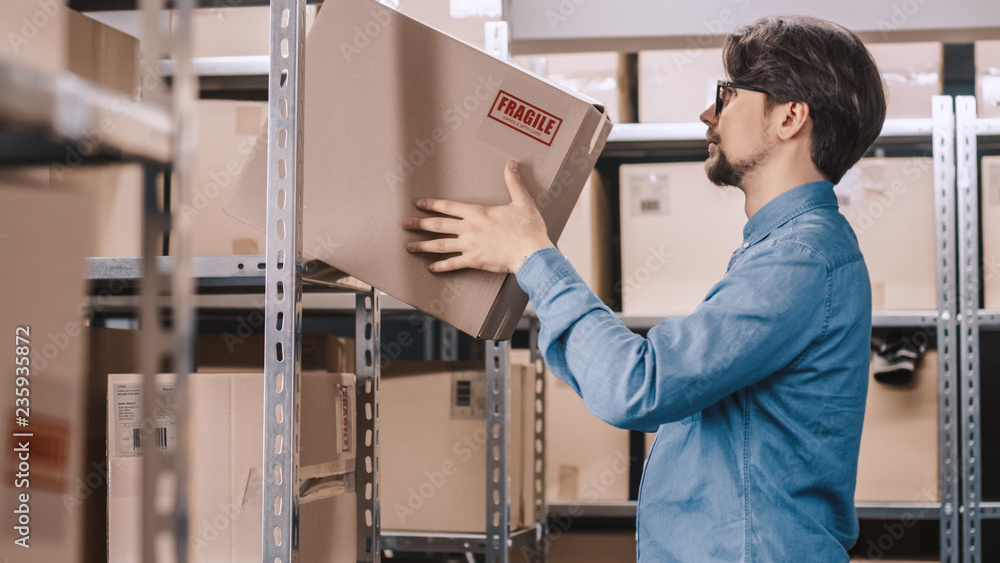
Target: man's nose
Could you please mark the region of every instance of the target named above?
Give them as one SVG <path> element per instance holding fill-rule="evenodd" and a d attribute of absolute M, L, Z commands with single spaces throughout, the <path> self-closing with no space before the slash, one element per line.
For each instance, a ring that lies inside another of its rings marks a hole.
<path fill-rule="evenodd" d="M 706 110 L 701 113 L 699 117 L 700 121 L 704 123 L 710 127 L 714 126 L 718 122 L 718 117 L 715 113 L 715 104 L 709 106 Z"/>

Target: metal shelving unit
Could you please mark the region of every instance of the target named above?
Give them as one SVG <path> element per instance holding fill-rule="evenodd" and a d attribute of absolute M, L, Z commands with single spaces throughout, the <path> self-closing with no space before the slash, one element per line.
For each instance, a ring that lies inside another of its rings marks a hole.
<path fill-rule="evenodd" d="M 998 554 L 982 552 L 982 519 L 1000 519 L 1000 502 L 983 502 L 981 496 L 982 481 L 980 424 L 981 380 L 980 330 L 1000 330 L 1000 311 L 983 310 L 979 299 L 981 272 L 979 253 L 979 206 L 978 149 L 981 137 L 991 137 L 994 144 L 1000 134 L 1000 119 L 976 119 L 976 98 L 972 96 L 958 96 L 956 100 L 957 170 L 959 236 L 959 298 L 961 314 L 961 414 L 959 418 L 963 442 L 962 465 L 963 507 L 965 513 L 962 531 L 962 539 L 966 562 L 971 563 L 992 560 Z"/>

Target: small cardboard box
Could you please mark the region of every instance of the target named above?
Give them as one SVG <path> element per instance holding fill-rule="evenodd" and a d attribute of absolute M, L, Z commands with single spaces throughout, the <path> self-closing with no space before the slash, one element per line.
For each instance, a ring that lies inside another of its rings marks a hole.
<path fill-rule="evenodd" d="M 629 499 L 630 438 L 629 431 L 611 426 L 590 413 L 583 404 L 583 399 L 546 368 L 545 424 L 546 442 L 546 497 L 548 501 L 567 500 L 590 502 L 605 501 L 625 501 Z M 530 365 L 529 350 L 511 350 L 511 362 Z"/>
<path fill-rule="evenodd" d="M 936 350 L 928 350 L 918 365 L 911 384 L 900 386 L 879 383 L 870 377 L 861 444 L 855 497 L 857 501 L 884 502 L 938 502 L 940 498 L 939 490 L 938 423 L 938 356 Z"/>
<path fill-rule="evenodd" d="M 976 81 L 977 115 L 981 118 L 1000 118 L 1000 41 L 976 41 L 975 47 Z"/>
<path fill-rule="evenodd" d="M 86 339 L 82 335 L 86 305 L 85 254 L 91 231 L 90 199 L 84 196 L 39 186 L 2 182 L 0 186 L 0 262 L 5 269 L 0 291 L 0 326 L 8 342 L 0 348 L 0 359 L 4 368 L 4 383 L 0 389 L 4 452 L 0 457 L 0 469 L 5 477 L 0 485 L 6 522 L 0 531 L 4 554 L 11 554 L 18 563 L 83 562 L 83 513 L 77 486 L 82 476 L 85 438 L 85 361 Z"/>
<path fill-rule="evenodd" d="M 190 378 L 189 443 L 190 562 L 253 561 L 261 559 L 263 415 L 263 373 L 227 374 L 192 374 Z M 303 561 L 344 563 L 356 561 L 356 507 L 351 474 L 354 470 L 355 442 L 355 380 L 353 374 L 302 373 L 300 481 L 337 475 L 326 488 L 314 489 L 301 498 L 299 531 L 300 555 Z M 142 376 L 134 374 L 112 374 L 108 376 L 109 521 L 109 562 L 138 562 L 141 543 L 138 514 L 141 495 L 141 463 L 134 436 L 144 422 L 138 409 L 142 401 Z M 177 438 L 176 422 L 169 404 L 154 416 L 158 446 L 170 450 Z M 160 374 L 156 382 L 169 390 L 174 389 L 174 374 Z"/>
<path fill-rule="evenodd" d="M 984 308 L 993 310 L 1000 309 L 1000 157 L 992 156 L 982 158 L 981 184 L 982 188 L 981 200 L 983 259 L 983 265 L 981 275 L 984 293 Z"/>
<path fill-rule="evenodd" d="M 621 183 L 622 299 L 624 314 L 638 316 L 690 315 L 724 274 L 732 254 L 742 242 L 742 229 L 746 222 L 743 193 L 736 188 L 715 186 L 707 179 L 702 162 L 664 164 L 623 165 L 620 171 Z"/>
<path fill-rule="evenodd" d="M 841 212 L 848 220 L 857 235 L 872 284 L 873 308 L 877 310 L 924 310 L 937 309 L 935 215 L 933 164 L 931 157 L 912 158 L 865 158 L 849 171 L 836 187 Z"/>
<path fill-rule="evenodd" d="M 380 459 L 382 523 L 383 530 L 398 530 L 483 533 L 486 525 L 487 473 L 486 469 L 485 374 L 481 363 L 458 362 L 396 361 L 383 370 L 380 391 Z M 533 371 L 528 366 L 510 364 L 510 386 L 508 455 L 510 522 L 512 530 L 532 519 L 531 502 L 533 423 Z"/>
<path fill-rule="evenodd" d="M 888 43 L 868 44 L 867 47 L 875 60 L 887 88 L 887 119 L 922 118 L 932 118 L 932 96 L 941 94 L 943 86 L 942 76 L 943 48 L 941 42 L 920 42 L 918 43 Z"/>
<path fill-rule="evenodd" d="M 595 170 L 587 181 L 564 229 L 558 247 L 595 294 L 607 303 L 612 299 L 612 285 L 610 263 L 609 223 L 607 194 L 599 174 Z"/>
<path fill-rule="evenodd" d="M 309 123 L 304 132 L 304 251 L 477 338 L 509 339 L 528 300 L 513 276 L 473 270 L 433 275 L 427 267 L 436 257 L 407 253 L 406 243 L 420 236 L 401 229 L 403 218 L 417 214 L 415 199 L 430 196 L 496 206 L 510 202 L 502 171 L 508 159 L 518 160 L 525 183 L 539 205 L 552 241 L 557 241 L 612 126 L 602 107 L 578 94 L 564 90 L 370 0 L 346 0 L 323 7 L 306 44 L 305 105 Z M 249 158 L 226 211 L 263 231 L 266 220 L 266 152 L 261 150 Z"/>
<path fill-rule="evenodd" d="M 699 121 L 699 116 L 705 109 L 714 104 L 717 81 L 726 79 L 721 48 L 688 49 L 645 51 L 639 53 L 639 121 L 643 123 L 695 123 Z"/>

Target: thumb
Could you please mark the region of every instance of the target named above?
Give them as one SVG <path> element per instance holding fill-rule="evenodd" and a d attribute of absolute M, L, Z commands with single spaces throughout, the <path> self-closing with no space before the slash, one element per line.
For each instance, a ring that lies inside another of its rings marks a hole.
<path fill-rule="evenodd" d="M 518 170 L 516 161 L 510 159 L 504 169 L 505 182 L 511 197 L 512 203 L 523 203 L 530 200 L 533 204 L 533 199 L 524 185 Z"/>

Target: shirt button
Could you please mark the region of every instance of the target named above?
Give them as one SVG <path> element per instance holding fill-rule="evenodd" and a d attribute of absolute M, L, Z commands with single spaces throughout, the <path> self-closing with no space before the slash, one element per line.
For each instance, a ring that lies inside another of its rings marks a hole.
<path fill-rule="evenodd" d="M 746 249 L 747 248 L 751 245 L 750 244 L 749 242 L 744 242 L 742 246 L 742 248 Z"/>

